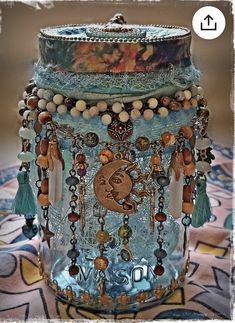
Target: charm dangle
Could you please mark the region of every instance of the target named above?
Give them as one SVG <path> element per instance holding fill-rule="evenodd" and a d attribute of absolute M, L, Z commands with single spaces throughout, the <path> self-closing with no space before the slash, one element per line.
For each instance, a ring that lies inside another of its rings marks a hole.
<path fill-rule="evenodd" d="M 118 236 L 123 240 L 123 248 L 120 253 L 121 259 L 127 262 L 131 260 L 133 256 L 132 255 L 131 251 L 130 251 L 128 246 L 129 240 L 131 237 L 133 233 L 131 228 L 129 225 L 129 217 L 126 213 L 123 217 L 123 225 L 119 228 L 118 232 Z"/>
<path fill-rule="evenodd" d="M 107 209 L 118 213 L 131 214 L 137 212 L 137 206 L 143 203 L 144 197 L 148 196 L 148 194 L 145 181 L 149 174 L 143 174 L 136 163 L 124 159 L 122 154 L 118 153 L 114 155 L 112 151 L 106 149 L 100 152 L 100 161 L 104 164 L 96 174 L 94 180 L 94 190 L 97 200 Z M 135 186 L 141 184 L 142 188 L 137 190 Z M 139 199 L 134 199 L 135 196 Z"/>

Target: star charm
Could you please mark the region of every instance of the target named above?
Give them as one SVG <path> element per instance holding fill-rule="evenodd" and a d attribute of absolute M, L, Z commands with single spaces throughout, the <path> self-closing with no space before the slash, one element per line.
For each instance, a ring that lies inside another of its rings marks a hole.
<path fill-rule="evenodd" d="M 42 242 L 46 241 L 48 245 L 49 249 L 50 247 L 50 240 L 54 235 L 54 233 L 49 230 L 49 225 L 48 221 L 47 221 L 45 226 L 42 226 L 41 224 L 41 226 L 43 233 L 43 237 Z"/>

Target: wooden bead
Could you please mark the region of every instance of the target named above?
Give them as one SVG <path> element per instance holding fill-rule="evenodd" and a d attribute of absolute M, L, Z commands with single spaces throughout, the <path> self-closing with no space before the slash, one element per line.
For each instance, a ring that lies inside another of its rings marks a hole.
<path fill-rule="evenodd" d="M 192 190 L 191 186 L 187 185 L 184 185 L 183 188 L 183 201 L 186 202 L 192 202 Z"/>
<path fill-rule="evenodd" d="M 132 105 L 134 109 L 141 110 L 141 109 L 143 106 L 143 104 L 141 100 L 136 100 L 132 102 Z"/>
<path fill-rule="evenodd" d="M 163 275 L 164 271 L 165 271 L 163 266 L 161 265 L 156 265 L 154 269 L 154 271 L 155 275 L 159 276 Z"/>
<path fill-rule="evenodd" d="M 185 98 L 184 92 L 182 91 L 178 91 L 175 93 L 175 97 L 176 101 L 180 101 L 180 102 L 184 100 Z"/>
<path fill-rule="evenodd" d="M 179 111 L 180 110 L 182 106 L 181 103 L 176 101 L 177 100 L 172 100 L 169 105 L 169 109 L 172 111 Z"/>
<path fill-rule="evenodd" d="M 50 121 L 52 120 L 52 116 L 51 115 L 48 111 L 43 111 L 45 112 L 41 112 L 38 116 L 38 121 L 43 124 L 45 124 Z"/>
<path fill-rule="evenodd" d="M 105 164 L 112 161 L 114 157 L 114 155 L 112 151 L 108 149 L 104 149 L 100 151 L 99 156 L 100 161 Z M 104 162 L 105 161 L 107 162 Z"/>
<path fill-rule="evenodd" d="M 167 108 L 165 107 L 160 107 L 158 110 L 158 115 L 159 113 L 160 117 L 164 118 L 168 116 L 168 112 L 169 113 Z"/>
<path fill-rule="evenodd" d="M 80 153 L 78 155 L 77 153 L 76 160 L 78 163 L 84 163 L 86 159 L 86 156 L 84 154 Z"/>
<path fill-rule="evenodd" d="M 146 109 L 143 114 L 144 119 L 148 121 L 152 119 L 153 119 L 154 115 L 153 110 L 149 109 Z"/>
<path fill-rule="evenodd" d="M 69 272 L 70 276 L 74 276 L 78 274 L 79 272 L 80 271 L 78 266 L 76 265 L 71 265 L 69 268 Z M 68 296 L 70 298 L 74 297 L 73 296 L 72 293 L 70 293 L 65 296 Z"/>
<path fill-rule="evenodd" d="M 115 102 L 114 104 L 113 102 L 112 109 L 113 112 L 118 114 L 123 110 L 122 105 L 120 102 Z"/>
<path fill-rule="evenodd" d="M 182 109 L 185 110 L 189 110 L 191 108 L 191 104 L 189 100 L 184 100 L 182 103 Z"/>
<path fill-rule="evenodd" d="M 47 139 L 42 139 L 40 142 L 40 153 L 43 155 L 47 155 L 48 148 L 49 144 L 49 140 Z"/>
<path fill-rule="evenodd" d="M 171 100 L 170 97 L 166 96 L 164 96 L 160 98 L 160 104 L 165 107 L 169 106 Z"/>
<path fill-rule="evenodd" d="M 132 109 L 131 112 L 131 118 L 134 120 L 136 120 L 140 118 L 141 116 L 141 112 L 137 109 Z"/>
<path fill-rule="evenodd" d="M 196 166 L 194 162 L 189 163 L 188 165 L 184 165 L 183 169 L 185 177 L 186 176 L 190 176 L 194 174 L 196 169 Z"/>
<path fill-rule="evenodd" d="M 30 110 L 34 110 L 36 109 L 38 105 L 38 101 L 39 101 L 37 96 L 30 96 L 27 100 L 27 106 Z"/>
<path fill-rule="evenodd" d="M 124 123 L 126 123 L 129 119 L 129 115 L 126 111 L 122 111 L 118 116 L 120 121 Z"/>
<path fill-rule="evenodd" d="M 48 194 L 46 194 L 40 193 L 38 196 L 38 201 L 41 206 L 48 206 L 50 205 L 49 198 Z"/>
<path fill-rule="evenodd" d="M 161 140 L 163 144 L 164 147 L 166 147 L 174 144 L 176 139 L 175 140 L 175 136 L 172 133 L 167 131 L 168 132 L 164 132 L 161 136 Z"/>
<path fill-rule="evenodd" d="M 49 167 L 48 159 L 47 156 L 41 154 L 39 155 L 38 156 L 36 162 L 37 165 L 42 168 L 46 168 L 45 169 Z"/>
<path fill-rule="evenodd" d="M 101 120 L 104 125 L 108 125 L 111 124 L 112 120 L 112 119 L 111 115 L 108 114 L 104 114 L 101 118 Z"/>
<path fill-rule="evenodd" d="M 48 178 L 44 178 L 43 180 L 42 178 L 40 189 L 41 193 L 46 194 L 48 194 L 49 181 Z"/>
<path fill-rule="evenodd" d="M 198 105 L 197 100 L 195 98 L 191 98 L 190 100 L 191 108 L 196 108 Z"/>
<path fill-rule="evenodd" d="M 109 242 L 109 235 L 108 231 L 104 230 L 100 230 L 96 233 L 96 237 L 97 241 L 101 244 L 105 244 L 108 240 Z"/>
<path fill-rule="evenodd" d="M 155 215 L 155 220 L 159 222 L 165 222 L 167 218 L 166 214 L 163 212 L 157 212 Z"/>
<path fill-rule="evenodd" d="M 86 102 L 83 100 L 79 100 L 77 101 L 75 106 L 78 111 L 83 112 L 86 108 Z"/>
<path fill-rule="evenodd" d="M 150 160 L 152 165 L 157 165 L 157 166 L 161 165 L 161 160 L 159 155 L 155 154 L 151 156 Z"/>
<path fill-rule="evenodd" d="M 80 215 L 78 213 L 74 212 L 70 212 L 68 215 L 68 220 L 71 222 L 76 222 L 80 220 Z"/>
<path fill-rule="evenodd" d="M 149 98 L 147 102 L 148 103 L 148 107 L 151 109 L 155 109 L 158 105 L 158 100 L 155 98 Z"/>
<path fill-rule="evenodd" d="M 99 101 L 97 104 L 97 108 L 98 108 L 100 112 L 102 112 L 106 111 L 108 106 L 106 102 L 104 101 Z"/>
<path fill-rule="evenodd" d="M 183 148 L 182 152 L 183 156 L 184 163 L 187 165 L 191 163 L 193 159 L 193 157 L 191 151 L 187 148 Z"/>
<path fill-rule="evenodd" d="M 185 139 L 187 139 L 191 138 L 191 137 L 193 134 L 193 132 L 190 126 L 185 125 L 181 127 L 179 131 L 179 133 L 183 133 L 181 134 L 183 135 Z"/>
<path fill-rule="evenodd" d="M 182 205 L 182 212 L 186 214 L 192 214 L 193 212 L 194 206 L 193 202 L 183 202 Z"/>
<path fill-rule="evenodd" d="M 95 258 L 94 264 L 96 269 L 101 270 L 105 270 L 108 266 L 109 263 L 107 258 L 103 256 L 99 256 Z"/>
<path fill-rule="evenodd" d="M 53 101 L 56 105 L 58 105 L 62 104 L 64 99 L 63 95 L 59 94 L 56 94 L 55 96 L 54 94 Z"/>

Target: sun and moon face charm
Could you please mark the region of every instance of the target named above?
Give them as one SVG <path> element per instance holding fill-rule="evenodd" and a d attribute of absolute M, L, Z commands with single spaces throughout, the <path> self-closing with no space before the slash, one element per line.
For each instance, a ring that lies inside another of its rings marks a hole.
<path fill-rule="evenodd" d="M 94 181 L 94 190 L 96 197 L 101 204 L 109 210 L 120 213 L 125 214 L 131 214 L 137 212 L 137 206 L 143 203 L 144 197 L 149 195 L 146 189 L 146 185 L 145 181 L 149 174 L 143 174 L 136 163 L 123 159 L 116 159 L 102 166 L 95 176 Z M 136 189 L 136 184 L 138 187 L 142 186 L 141 189 Z"/>

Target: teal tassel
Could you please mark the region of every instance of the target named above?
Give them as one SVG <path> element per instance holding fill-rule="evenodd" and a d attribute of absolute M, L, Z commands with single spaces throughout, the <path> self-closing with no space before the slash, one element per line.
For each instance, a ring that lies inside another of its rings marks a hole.
<path fill-rule="evenodd" d="M 196 228 L 202 226 L 204 223 L 209 222 L 211 215 L 211 207 L 209 199 L 206 192 L 206 180 L 204 179 L 199 179 L 197 183 L 197 195 L 195 203 L 194 210 L 192 214 L 191 223 L 192 226 Z"/>
<path fill-rule="evenodd" d="M 20 171 L 17 176 L 17 178 L 19 185 L 13 204 L 12 209 L 15 214 L 25 215 L 27 217 L 33 216 L 35 215 L 37 211 L 36 200 L 29 182 L 29 177 L 28 173 L 24 171 Z"/>

